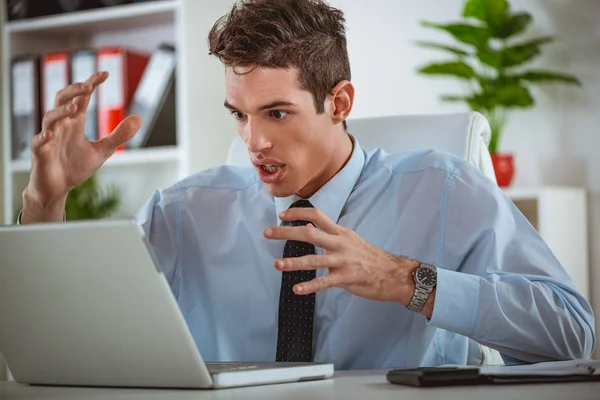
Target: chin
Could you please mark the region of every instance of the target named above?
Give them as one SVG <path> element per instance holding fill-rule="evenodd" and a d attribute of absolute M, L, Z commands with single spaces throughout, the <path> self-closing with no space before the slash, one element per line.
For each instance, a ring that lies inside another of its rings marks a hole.
<path fill-rule="evenodd" d="M 287 197 L 292 195 L 297 192 L 296 191 L 292 189 L 287 188 L 282 185 L 264 184 L 267 190 L 272 196 L 276 197 L 280 197 L 282 198 Z"/>
<path fill-rule="evenodd" d="M 296 182 L 292 182 L 288 179 L 283 179 L 285 180 L 275 183 L 263 183 L 266 189 L 272 196 L 281 198 L 288 197 L 301 191 L 303 186 Z"/>

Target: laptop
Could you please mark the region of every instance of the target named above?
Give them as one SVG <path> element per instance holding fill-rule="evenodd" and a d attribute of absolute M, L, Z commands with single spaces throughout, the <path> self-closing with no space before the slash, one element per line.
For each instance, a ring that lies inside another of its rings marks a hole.
<path fill-rule="evenodd" d="M 202 358 L 164 275 L 160 271 L 141 228 L 135 221 L 107 220 L 90 222 L 72 222 L 0 227 L 0 350 L 15 380 L 22 383 L 46 385 L 163 388 L 221 388 L 323 379 L 333 375 L 333 364 L 323 363 L 207 363 Z"/>

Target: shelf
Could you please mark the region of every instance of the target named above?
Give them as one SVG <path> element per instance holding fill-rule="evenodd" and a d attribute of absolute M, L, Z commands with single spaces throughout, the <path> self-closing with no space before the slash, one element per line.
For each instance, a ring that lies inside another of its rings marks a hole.
<path fill-rule="evenodd" d="M 542 194 L 555 193 L 574 193 L 583 191 L 581 187 L 569 186 L 549 186 L 537 187 L 515 187 L 504 189 L 504 191 L 509 198 L 516 201 L 523 200 L 534 200 L 538 199 Z"/>
<path fill-rule="evenodd" d="M 510 188 L 504 189 L 504 191 L 508 197 L 512 200 L 528 200 L 535 199 L 539 197 L 540 189 L 535 187 L 517 187 L 515 188 Z"/>
<path fill-rule="evenodd" d="M 107 162 L 105 165 L 110 166 L 122 166 L 135 165 L 152 164 L 176 162 L 180 160 L 180 150 L 175 146 L 168 146 L 170 147 L 158 148 L 151 148 L 135 150 L 127 150 L 115 153 Z"/>
<path fill-rule="evenodd" d="M 180 151 L 178 147 L 174 146 L 160 148 L 152 148 L 136 150 L 127 150 L 115 153 L 104 165 L 104 167 L 131 166 L 140 166 L 149 164 L 172 163 L 180 161 Z M 30 160 L 20 160 L 11 162 L 11 168 L 13 173 L 28 173 L 30 169 Z"/>
<path fill-rule="evenodd" d="M 90 10 L 80 11 L 43 17 L 6 22 L 5 33 L 18 33 L 73 34 L 85 34 L 130 28 L 133 24 L 137 27 L 160 25 L 174 21 L 174 12 L 180 0 L 160 0 L 143 3 L 122 5 Z"/>

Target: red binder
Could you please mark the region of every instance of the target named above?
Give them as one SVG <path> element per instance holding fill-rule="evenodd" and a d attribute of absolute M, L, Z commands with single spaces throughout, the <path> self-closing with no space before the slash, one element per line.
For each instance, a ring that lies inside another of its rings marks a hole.
<path fill-rule="evenodd" d="M 141 53 L 118 47 L 104 47 L 97 50 L 98 71 L 109 71 L 109 77 L 103 84 L 98 87 L 98 138 L 100 139 L 109 135 L 126 116 L 126 112 L 149 60 L 150 54 Z M 119 150 L 125 147 L 121 146 Z"/>
<path fill-rule="evenodd" d="M 69 78 L 70 74 L 69 67 L 69 54 L 63 51 L 45 53 L 42 57 L 42 104 L 42 114 L 54 108 L 55 97 L 58 92 L 69 84 Z"/>

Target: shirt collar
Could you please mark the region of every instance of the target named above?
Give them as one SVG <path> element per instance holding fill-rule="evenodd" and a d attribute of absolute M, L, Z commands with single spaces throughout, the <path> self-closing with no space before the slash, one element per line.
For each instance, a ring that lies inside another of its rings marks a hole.
<path fill-rule="evenodd" d="M 365 156 L 363 151 L 355 137 L 350 135 L 353 142 L 353 150 L 350 158 L 344 167 L 312 196 L 308 199 L 314 207 L 320 209 L 333 221 L 337 223 L 342 210 L 360 175 L 364 166 Z M 287 197 L 276 197 L 274 200 L 276 209 L 278 225 L 283 224 L 278 216 L 280 212 L 287 209 L 295 202 L 301 198 L 295 194 Z"/>

